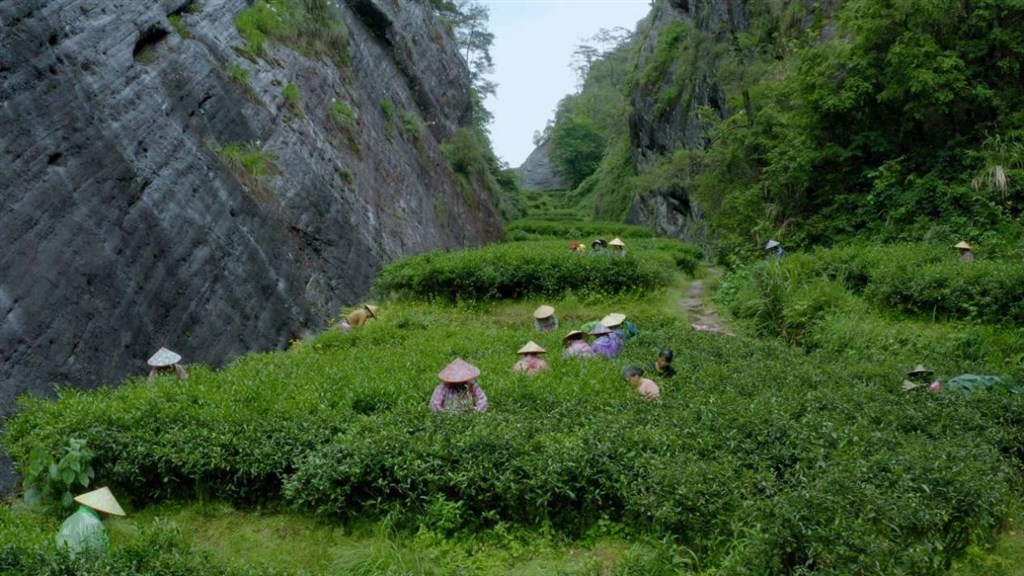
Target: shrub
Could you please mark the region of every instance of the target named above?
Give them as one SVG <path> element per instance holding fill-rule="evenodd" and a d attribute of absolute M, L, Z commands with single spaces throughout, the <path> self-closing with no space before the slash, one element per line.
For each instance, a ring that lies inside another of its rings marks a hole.
<path fill-rule="evenodd" d="M 357 117 L 357 112 L 354 108 L 344 101 L 340 100 L 333 100 L 330 107 L 330 116 L 332 121 L 340 128 L 351 128 L 354 124 Z"/>
<path fill-rule="evenodd" d="M 286 107 L 294 114 L 300 117 L 304 115 L 301 104 L 302 98 L 300 90 L 297 84 L 290 82 L 282 89 L 282 95 L 284 99 Z"/>
<path fill-rule="evenodd" d="M 276 156 L 274 152 L 264 150 L 256 143 L 236 143 L 227 143 L 223 146 L 211 145 L 214 150 L 248 192 L 258 201 L 269 202 L 274 201 L 274 196 L 264 183 L 264 178 L 278 173 L 276 162 Z"/>
<path fill-rule="evenodd" d="M 329 0 L 302 0 L 293 2 L 285 0 L 257 0 L 237 15 L 235 23 L 239 34 L 246 40 L 249 52 L 256 56 L 264 56 L 266 39 L 272 38 L 290 46 L 307 56 L 325 55 L 339 65 L 347 64 L 348 57 L 347 49 L 348 31 L 336 9 Z"/>
<path fill-rule="evenodd" d="M 580 221 L 566 222 L 555 222 L 539 220 L 518 220 L 508 223 L 505 228 L 507 234 L 520 233 L 525 234 L 524 238 L 538 239 L 543 238 L 562 238 L 568 240 L 578 240 L 589 245 L 590 241 L 599 237 L 609 240 L 616 236 L 624 239 L 635 238 L 654 238 L 654 231 L 648 227 L 608 222 L 596 222 L 579 220 Z"/>
<path fill-rule="evenodd" d="M 287 501 L 300 510 L 340 518 L 381 517 L 400 528 L 455 532 L 515 524 L 572 535 L 585 535 L 609 522 L 620 522 L 636 533 L 672 542 L 661 561 L 637 562 L 665 572 L 684 548 L 704 573 L 942 574 L 951 559 L 988 538 L 1010 512 L 1024 444 L 1024 403 L 1007 391 L 901 394 L 897 382 L 915 360 L 912 350 L 878 354 L 869 349 L 809 354 L 776 341 L 760 342 L 691 330 L 679 316 L 665 314 L 660 299 L 596 294 L 583 303 L 575 297 L 553 301 L 564 331 L 611 311 L 624 311 L 641 330 L 617 360 L 563 360 L 556 356 L 563 333 L 535 333 L 530 314 L 540 300 L 446 307 L 436 303 L 386 303 L 379 319 L 345 335 L 336 329 L 298 343 L 288 352 L 248 355 L 217 371 L 195 365 L 187 380 L 128 381 L 119 388 L 60 392 L 57 402 L 28 398 L 6 424 L 3 443 L 22 467 L 37 444 L 56 451 L 75 436 L 95 447 L 96 482 L 127 487 L 126 497 L 141 503 L 172 496 L 217 496 L 244 502 Z M 439 369 L 457 355 L 479 365 L 492 410 L 480 415 L 432 415 L 426 406 Z M 663 382 L 660 402 L 639 401 L 617 374 L 624 364 L 648 365 L 661 346 L 675 350 L 676 379 Z M 529 379 L 511 372 L 515 349 L 531 338 L 550 351 L 551 370 Z M 562 241 L 518 248 L 499 259 L 491 248 L 477 252 L 500 262 L 526 253 L 568 249 Z M 467 254 L 431 255 L 438 272 L 471 264 Z M 20 544 L 4 558 L 32 570 L 30 544 Z M 815 304 L 835 289 L 829 283 L 805 299 Z M 807 333 L 818 334 L 823 320 L 815 321 Z M 818 317 L 815 306 L 799 318 Z M 177 562 L 195 561 L 185 552 Z"/>
<path fill-rule="evenodd" d="M 424 128 L 417 115 L 404 109 L 400 114 L 402 126 L 405 133 L 417 143 L 422 137 L 424 132 Z"/>
<path fill-rule="evenodd" d="M 643 257 L 632 255 L 623 258 L 611 253 L 582 254 L 571 252 L 564 242 L 539 242 L 527 244 L 499 245 L 450 253 L 432 253 L 406 259 L 384 267 L 376 282 L 374 290 L 380 294 L 398 294 L 416 298 L 445 300 L 450 302 L 524 298 L 532 296 L 558 297 L 570 291 L 597 294 L 612 294 L 648 291 L 668 284 L 671 277 L 666 272 L 671 266 L 664 266 L 667 255 L 656 251 L 647 252 Z"/>
<path fill-rule="evenodd" d="M 94 453 L 83 439 L 70 438 L 65 446 L 56 454 L 52 454 L 42 445 L 36 445 L 31 450 L 24 471 L 23 487 L 25 491 L 25 500 L 31 505 L 51 506 L 57 505 L 63 508 L 72 508 L 74 494 L 80 492 L 89 487 L 95 473 L 91 464 Z"/>

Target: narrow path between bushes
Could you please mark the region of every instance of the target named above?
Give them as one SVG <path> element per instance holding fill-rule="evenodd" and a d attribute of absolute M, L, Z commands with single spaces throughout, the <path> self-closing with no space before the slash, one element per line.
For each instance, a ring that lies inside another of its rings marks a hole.
<path fill-rule="evenodd" d="M 728 328 L 727 324 L 707 302 L 707 293 L 723 272 L 715 266 L 708 266 L 704 268 L 706 276 L 692 280 L 685 289 L 685 295 L 678 300 L 678 304 L 689 316 L 692 327 L 696 330 L 707 331 L 733 335 Z"/>

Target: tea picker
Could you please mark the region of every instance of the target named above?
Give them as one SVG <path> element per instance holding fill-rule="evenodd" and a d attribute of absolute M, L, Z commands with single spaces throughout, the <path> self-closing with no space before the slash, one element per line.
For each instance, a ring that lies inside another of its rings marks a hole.
<path fill-rule="evenodd" d="M 109 489 L 104 487 L 99 489 L 79 495 L 73 499 L 82 506 L 63 522 L 56 537 L 56 542 L 59 548 L 67 547 L 71 555 L 74 556 L 87 550 L 103 552 L 109 548 L 109 540 L 101 520 L 100 513 L 124 517 L 125 513 Z"/>

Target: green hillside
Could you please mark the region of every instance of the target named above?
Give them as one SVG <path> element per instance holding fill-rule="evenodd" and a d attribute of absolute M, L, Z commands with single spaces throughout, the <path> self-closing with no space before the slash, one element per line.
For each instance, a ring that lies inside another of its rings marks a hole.
<path fill-rule="evenodd" d="M 542 240 L 412 259 L 385 269 L 378 287 L 380 318 L 347 335 L 335 329 L 294 344 L 287 352 L 247 355 L 219 371 L 194 365 L 188 380 L 135 380 L 90 392 L 65 391 L 56 402 L 27 399 L 7 425 L 3 443 L 22 466 L 34 459 L 33 451 L 60 454 L 71 438 L 82 439 L 94 453 L 95 484 L 111 486 L 130 511 L 126 519 L 109 521 L 115 546 L 107 557 L 70 559 L 57 553 L 52 539 L 61 511 L 34 516 L 21 505 L 1 509 L 0 566 L 7 573 L 112 573 L 339 573 L 390 574 L 529 573 L 608 574 L 946 573 L 998 566 L 1019 549 L 1009 531 L 1018 509 L 1024 406 L 1017 391 L 1019 376 L 1020 331 L 984 310 L 985 301 L 925 318 L 911 298 L 887 298 L 886 282 L 901 286 L 920 276 L 886 263 L 918 255 L 918 268 L 945 266 L 942 253 L 918 248 L 820 253 L 761 264 L 725 277 L 718 298 L 732 312 L 738 336 L 694 330 L 679 300 L 688 282 L 673 256 L 692 252 L 674 241 L 628 238 L 629 255 L 572 254 L 564 241 Z M 641 330 L 617 360 L 560 358 L 562 333 L 613 311 L 623 311 Z M 438 415 L 426 409 L 439 370 L 457 356 L 479 365 L 491 409 L 485 414 Z M 485 268 L 494 286 L 520 286 L 513 299 L 496 289 L 471 292 L 451 303 L 414 282 L 394 292 L 399 271 L 413 269 L 412 278 L 436 278 Z M 944 380 L 960 372 L 999 375 L 1004 385 L 984 390 L 904 393 L 899 386 L 905 371 L 924 361 Z M 661 381 L 662 400 L 643 402 L 618 374 L 628 364 L 647 366 L 663 346 L 675 349 L 676 378 Z M 517 348 L 531 338 L 549 350 L 550 371 L 531 378 L 511 372 Z M 509 267 L 509 248 L 559 269 L 558 291 L 536 283 L 526 260 Z M 557 333 L 535 333 L 531 313 L 541 302 L 555 305 L 562 327 Z M 653 263 L 664 271 L 653 286 L 639 270 Z M 269 552 L 284 542 L 299 550 L 284 560 Z M 599 287 L 622 279 L 634 287 L 605 293 Z M 1013 262 L 992 262 L 985 268 L 1015 274 Z M 975 268 L 959 267 L 968 280 Z"/>

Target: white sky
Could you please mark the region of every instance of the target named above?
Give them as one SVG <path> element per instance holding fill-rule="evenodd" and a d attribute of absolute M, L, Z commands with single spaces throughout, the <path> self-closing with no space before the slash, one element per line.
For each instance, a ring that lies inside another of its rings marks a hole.
<path fill-rule="evenodd" d="M 632 31 L 638 21 L 650 11 L 650 0 L 480 0 L 490 9 L 489 29 L 495 36 L 491 51 L 496 71 L 490 78 L 497 83 L 497 98 L 488 98 L 484 105 L 495 117 L 490 127 L 491 139 L 495 153 L 512 167 L 519 167 L 533 149 L 533 133 L 544 128 L 548 120 L 553 118 L 558 101 L 575 91 L 575 74 L 569 67 L 574 49 L 601 29 L 620 26 Z"/>

